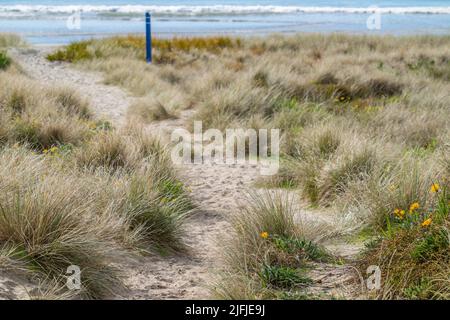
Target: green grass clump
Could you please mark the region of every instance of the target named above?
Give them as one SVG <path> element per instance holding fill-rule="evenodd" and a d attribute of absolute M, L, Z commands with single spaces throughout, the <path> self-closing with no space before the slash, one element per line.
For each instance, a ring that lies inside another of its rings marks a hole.
<path fill-rule="evenodd" d="M 261 280 L 264 286 L 266 286 L 284 289 L 292 289 L 290 288 L 311 284 L 312 280 L 306 276 L 302 274 L 301 270 L 288 267 L 281 266 L 276 266 L 264 265 L 262 270 L 260 274 Z"/>
<path fill-rule="evenodd" d="M 47 55 L 47 59 L 52 62 L 56 61 L 73 62 L 92 59 L 94 56 L 89 49 L 89 47 L 92 43 L 92 41 L 84 41 L 80 42 L 75 42 L 70 44 L 66 47 L 62 49 L 59 49 L 55 52 Z"/>
<path fill-rule="evenodd" d="M 0 51 L 0 70 L 4 70 L 8 68 L 11 64 L 11 59 L 7 56 L 6 52 L 2 51 Z"/>
<path fill-rule="evenodd" d="M 329 261 L 331 256 L 325 249 L 313 242 L 305 239 L 299 238 L 289 238 L 274 236 L 273 238 L 273 242 L 276 248 L 286 253 L 299 256 L 304 255 L 305 259 L 312 261 Z"/>
<path fill-rule="evenodd" d="M 167 176 L 155 182 L 155 173 L 150 170 L 138 176 L 134 176 L 128 191 L 126 209 L 126 213 L 129 218 L 131 231 L 138 230 L 140 237 L 140 247 L 149 246 L 161 253 L 181 251 L 185 248 L 182 238 L 183 233 L 182 224 L 189 213 L 193 208 L 192 204 L 181 182 L 177 181 L 174 177 Z"/>

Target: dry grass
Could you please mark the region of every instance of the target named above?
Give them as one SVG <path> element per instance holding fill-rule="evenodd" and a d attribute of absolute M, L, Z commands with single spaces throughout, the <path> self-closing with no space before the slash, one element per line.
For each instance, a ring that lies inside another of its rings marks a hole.
<path fill-rule="evenodd" d="M 110 298 L 121 294 L 124 289 L 121 281 L 122 271 L 112 266 L 122 254 L 149 253 L 177 253 L 184 250 L 183 235 L 183 221 L 192 209 L 192 205 L 182 183 L 177 178 L 164 145 L 138 128 L 117 131 L 106 123 L 93 119 L 88 103 L 76 92 L 67 88 L 48 88 L 28 78 L 14 69 L 0 72 L 0 201 L 0 268 L 5 269 L 9 272 L 24 271 L 40 286 L 39 292 L 30 293 L 31 298 Z M 69 292 L 65 286 L 66 268 L 71 265 L 77 265 L 81 269 L 82 291 Z"/>
<path fill-rule="evenodd" d="M 137 96 L 145 97 L 146 102 L 134 107 L 131 114 L 147 121 L 160 119 L 187 108 L 194 108 L 196 112 L 192 120 L 202 120 L 204 128 L 223 129 L 233 127 L 280 128 L 283 134 L 282 149 L 282 167 L 278 175 L 265 181 L 265 185 L 295 189 L 312 205 L 319 207 L 333 207 L 352 222 L 351 230 L 371 229 L 382 234 L 388 227 L 386 220 L 396 207 L 406 207 L 416 201 L 427 207 L 431 202 L 428 191 L 430 183 L 439 180 L 442 186 L 449 187 L 448 110 L 450 86 L 450 38 L 446 36 L 388 37 L 334 35 L 271 36 L 260 39 L 176 39 L 157 42 L 155 64 L 147 65 L 143 58 L 143 39 L 131 36 L 91 42 L 82 46 L 89 56 L 82 59 L 79 66 L 103 72 L 108 83 L 122 86 Z M 241 281 L 248 278 L 247 271 L 238 274 L 233 292 L 249 292 L 250 297 L 262 293 L 260 283 Z M 259 250 L 259 239 L 247 242 L 241 234 L 241 249 L 231 249 L 230 252 L 249 252 L 242 245 L 249 243 L 250 250 Z M 439 265 L 438 270 L 430 269 L 434 279 L 448 277 L 448 269 Z M 403 231 L 391 238 L 399 243 L 415 235 L 413 231 Z M 237 270 L 248 270 L 250 253 L 231 260 L 246 263 L 246 267 Z M 431 298 L 442 297 L 448 285 L 444 283 L 444 289 L 436 289 Z M 384 297 L 395 298 L 406 297 L 395 290 Z M 250 232 L 257 238 L 255 229 Z"/>
<path fill-rule="evenodd" d="M 87 121 L 90 117 L 87 103 L 76 97 L 76 93 L 67 88 L 55 89 L 42 89 L 38 84 L 22 75 L 11 71 L 0 76 L 0 84 L 3 89 L 0 95 L 0 107 L 2 114 L 4 142 L 27 144 L 38 151 L 61 145 L 78 145 L 89 136 L 89 125 Z"/>
<path fill-rule="evenodd" d="M 156 100 L 141 99 L 141 100 L 131 105 L 128 111 L 128 117 L 131 119 L 137 118 L 138 121 L 145 123 L 150 123 L 154 121 L 158 121 L 175 118 L 175 116 L 168 111 L 166 107 Z"/>
<path fill-rule="evenodd" d="M 409 209 L 411 205 L 397 207 L 398 210 L 405 210 L 405 214 L 391 214 L 387 215 L 388 226 L 382 237 L 371 243 L 365 255 L 365 259 L 362 263 L 364 267 L 372 264 L 379 265 L 382 271 L 382 277 L 383 281 L 381 289 L 373 294 L 375 298 L 382 299 L 437 299 L 446 300 L 450 299 L 449 280 L 449 248 L 450 244 L 449 231 L 449 216 L 450 208 L 449 201 L 450 197 L 445 189 L 440 189 L 437 193 L 433 193 L 428 202 L 416 202 L 421 206 L 413 210 Z"/>
<path fill-rule="evenodd" d="M 77 264 L 83 272 L 83 291 L 78 294 L 84 297 L 97 298 L 112 295 L 119 282 L 117 274 L 109 265 L 109 257 L 116 246 L 114 242 L 114 234 L 119 228 L 117 220 L 107 218 L 99 219 L 102 209 L 97 207 L 96 200 L 97 193 L 92 189 L 93 185 L 70 174 L 62 174 L 43 157 L 31 154 L 25 148 L 17 147 L 12 149 L 7 148 L 1 151 L 2 162 L 1 173 L 0 225 L 1 235 L 0 240 L 3 250 L 9 249 L 8 258 L 16 261 L 26 270 L 46 278 L 62 280 L 68 266 Z"/>
<path fill-rule="evenodd" d="M 232 217 L 233 232 L 222 246 L 223 257 L 226 270 L 222 278 L 213 289 L 217 296 L 227 299 L 282 299 L 285 293 L 308 298 L 308 295 L 305 290 L 312 282 L 306 273 L 310 261 L 323 262 L 332 260 L 328 252 L 319 245 L 307 238 L 302 229 L 295 221 L 295 206 L 292 198 L 280 193 L 274 193 L 265 192 L 261 194 L 252 194 L 250 204 Z"/>
<path fill-rule="evenodd" d="M 25 43 L 21 37 L 15 34 L 5 33 L 0 33 L 0 48 L 17 47 L 26 45 L 25 44 Z"/>

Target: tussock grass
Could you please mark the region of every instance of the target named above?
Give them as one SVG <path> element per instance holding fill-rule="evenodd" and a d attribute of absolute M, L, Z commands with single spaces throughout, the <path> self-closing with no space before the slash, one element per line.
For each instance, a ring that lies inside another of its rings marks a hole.
<path fill-rule="evenodd" d="M 131 180 L 127 194 L 126 207 L 126 213 L 130 223 L 130 230 L 139 232 L 139 241 L 163 252 L 168 251 L 180 251 L 184 249 L 184 243 L 181 241 L 183 233 L 182 223 L 189 212 L 193 207 L 181 183 L 173 177 L 167 176 L 155 181 L 155 176 L 151 169 L 147 169 L 138 176 L 133 176 Z"/>
<path fill-rule="evenodd" d="M 1 169 L 0 226 L 1 234 L 0 241 L 3 248 L 9 248 L 7 258 L 17 261 L 23 268 L 44 278 L 57 279 L 62 282 L 68 265 L 78 265 L 83 271 L 83 291 L 76 293 L 84 297 L 97 298 L 110 296 L 119 282 L 117 274 L 109 265 L 108 256 L 114 248 L 113 232 L 118 229 L 114 220 L 97 218 L 98 210 L 95 203 L 95 195 L 90 188 L 72 176 L 62 174 L 52 169 L 42 157 L 30 154 L 26 148 L 14 148 L 1 151 L 2 165 Z"/>
<path fill-rule="evenodd" d="M 108 57 L 125 53 L 143 57 L 145 46 L 145 38 L 143 37 L 129 35 L 125 37 L 116 37 L 94 41 L 90 40 L 72 43 L 66 47 L 48 55 L 48 60 L 53 61 L 58 61 L 75 62 L 83 60 L 90 60 L 96 58 Z M 152 44 L 156 51 L 155 57 L 157 62 L 162 63 L 170 63 L 175 56 L 172 52 L 179 52 L 188 53 L 194 51 L 200 51 L 220 52 L 221 49 L 241 47 L 241 39 L 234 39 L 227 37 L 190 37 L 188 38 L 153 39 Z"/>
<path fill-rule="evenodd" d="M 387 214 L 388 223 L 382 237 L 368 248 L 364 265 L 374 264 L 379 265 L 382 271 L 382 277 L 383 281 L 381 289 L 374 294 L 375 298 L 384 299 L 437 299 L 448 300 L 450 295 L 448 278 L 449 272 L 449 250 L 450 246 L 449 233 L 449 220 L 450 214 L 449 197 L 446 189 L 440 189 L 432 198 L 429 203 L 423 204 L 418 202 L 420 207 L 413 210 L 399 206 L 398 209 L 405 210 L 405 214 Z"/>
<path fill-rule="evenodd" d="M 85 148 L 79 149 L 76 155 L 76 162 L 82 167 L 91 169 L 104 168 L 113 171 L 118 169 L 132 166 L 132 155 L 129 154 L 127 146 L 124 140 L 121 136 L 114 132 L 101 132 L 93 139 L 88 142 Z"/>
<path fill-rule="evenodd" d="M 39 288 L 29 293 L 32 299 L 111 298 L 121 295 L 125 289 L 122 283 L 122 270 L 117 269 L 119 256 L 133 252 L 175 254 L 185 249 L 183 241 L 183 223 L 193 207 L 186 190 L 177 178 L 165 145 L 136 126 L 118 131 L 106 122 L 94 119 L 87 102 L 76 92 L 67 88 L 47 88 L 11 69 L 0 73 L 0 177 L 0 268 L 9 272 L 24 271 Z M 66 270 L 71 264 L 81 268 L 81 290 L 69 291 L 66 286 Z"/>
<path fill-rule="evenodd" d="M 15 47 L 24 46 L 25 44 L 24 40 L 19 36 L 15 34 L 9 33 L 0 33 L 0 48 L 4 48 Z"/>
<path fill-rule="evenodd" d="M 72 115 L 84 119 L 88 119 L 92 118 L 91 112 L 87 101 L 82 99 L 76 92 L 68 88 L 52 88 L 49 93 L 49 96 L 55 100 L 56 105 L 69 115 Z"/>
<path fill-rule="evenodd" d="M 230 39 L 220 44 L 211 39 L 171 40 L 160 42 L 155 50 L 156 63 L 150 66 L 145 64 L 143 54 L 144 39 L 131 36 L 95 41 L 84 46 L 90 57 L 80 62 L 80 66 L 103 72 L 108 83 L 122 86 L 137 96 L 144 97 L 146 102 L 133 108 L 129 115 L 146 122 L 164 118 L 186 108 L 194 108 L 196 112 L 192 120 L 203 120 L 203 128 L 279 128 L 282 132 L 282 167 L 278 174 L 260 185 L 297 189 L 304 199 L 316 207 L 331 207 L 342 213 L 346 220 L 352 222 L 348 232 L 369 229 L 376 234 L 387 228 L 386 219 L 396 207 L 407 207 L 416 200 L 427 207 L 431 202 L 426 186 L 433 181 L 441 181 L 442 185 L 448 186 L 448 98 L 449 84 L 448 80 L 450 45 L 449 38 L 436 36 L 394 37 L 332 35 L 320 35 L 272 36 L 241 41 Z M 223 295 L 229 297 L 239 291 L 238 297 L 250 297 L 270 295 L 271 289 L 265 288 L 253 276 L 259 272 L 258 268 L 252 270 L 248 265 L 264 265 L 251 259 L 250 251 L 261 247 L 253 230 L 254 241 L 243 241 L 239 250 L 249 253 L 232 260 L 246 263 L 235 276 L 233 289 L 224 289 Z M 290 269 L 268 269 L 267 275 L 293 275 Z M 432 273 L 442 276 L 446 269 L 440 267 Z M 407 297 L 396 293 L 385 297 Z M 253 281 L 247 282 L 249 273 Z"/>
<path fill-rule="evenodd" d="M 8 55 L 8 49 L 13 48 L 22 47 L 26 46 L 26 44 L 18 35 L 6 33 L 0 33 L 0 72 L 8 69 L 13 66 L 14 66 L 14 64 L 12 60 Z"/>
<path fill-rule="evenodd" d="M 131 118 L 137 117 L 141 122 L 145 123 L 149 123 L 155 121 L 159 121 L 174 118 L 175 116 L 162 105 L 159 101 L 142 99 L 141 101 L 134 103 L 136 104 L 131 105 L 128 111 L 128 116 Z"/>
<path fill-rule="evenodd" d="M 89 135 L 89 125 L 86 120 L 90 117 L 87 103 L 82 101 L 74 91 L 64 88 L 58 90 L 52 89 L 42 89 L 34 82 L 21 75 L 11 72 L 0 76 L 0 82 L 4 90 L 0 93 L 0 107 L 4 121 L 4 142 L 26 144 L 34 149 L 39 150 L 49 149 L 53 146 L 64 145 L 80 145 Z"/>
<path fill-rule="evenodd" d="M 266 192 L 262 194 L 251 194 L 252 200 L 242 211 L 233 216 L 232 223 L 234 232 L 226 242 L 222 251 L 227 271 L 214 290 L 219 297 L 229 299 L 251 299 L 276 298 L 281 296 L 284 291 L 295 292 L 300 292 L 313 281 L 305 274 L 309 261 L 328 261 L 332 258 L 321 246 L 307 239 L 301 228 L 295 221 L 295 213 L 294 204 L 290 198 L 280 193 L 273 194 Z"/>

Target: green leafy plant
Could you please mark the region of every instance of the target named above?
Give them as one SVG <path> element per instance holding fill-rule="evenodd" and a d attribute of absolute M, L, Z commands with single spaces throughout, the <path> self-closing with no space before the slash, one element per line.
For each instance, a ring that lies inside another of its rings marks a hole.
<path fill-rule="evenodd" d="M 302 286 L 307 285 L 312 283 L 312 280 L 303 274 L 302 270 L 288 267 L 280 266 L 273 266 L 265 264 L 262 268 L 260 275 L 262 281 L 264 286 L 272 286 L 278 288 L 289 289 L 298 286 Z"/>
<path fill-rule="evenodd" d="M 11 63 L 11 59 L 7 56 L 6 52 L 2 51 L 0 51 L 0 70 L 4 70 L 8 68 L 9 67 Z"/>

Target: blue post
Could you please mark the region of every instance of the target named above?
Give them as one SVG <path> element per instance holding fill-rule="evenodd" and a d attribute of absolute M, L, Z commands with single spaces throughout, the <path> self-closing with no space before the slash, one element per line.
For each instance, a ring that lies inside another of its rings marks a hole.
<path fill-rule="evenodd" d="M 151 16 L 149 12 L 147 12 L 145 16 L 146 18 L 146 59 L 147 63 L 152 63 L 152 45 L 151 26 Z"/>

